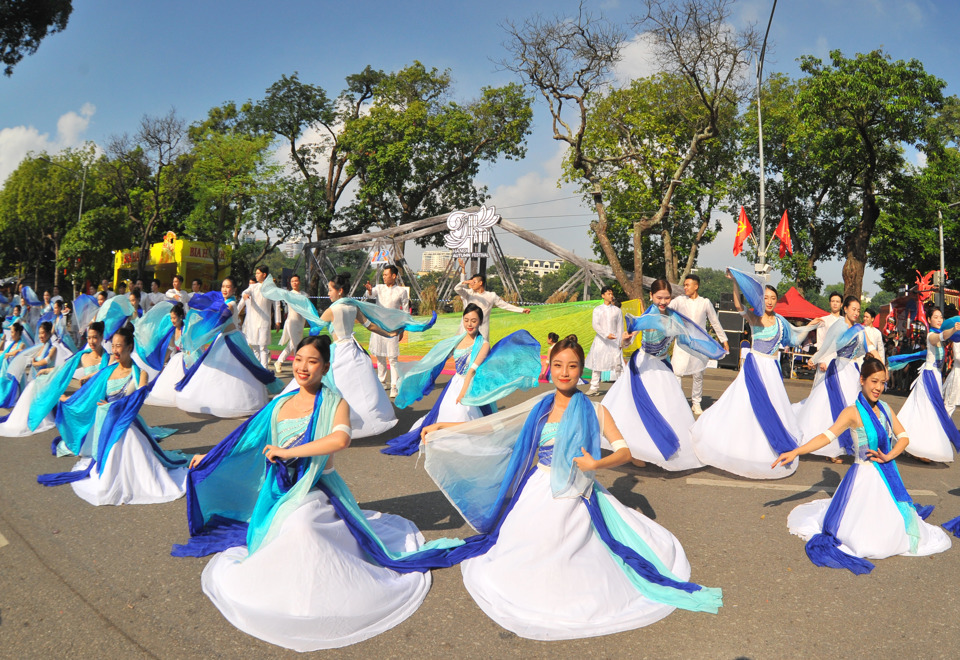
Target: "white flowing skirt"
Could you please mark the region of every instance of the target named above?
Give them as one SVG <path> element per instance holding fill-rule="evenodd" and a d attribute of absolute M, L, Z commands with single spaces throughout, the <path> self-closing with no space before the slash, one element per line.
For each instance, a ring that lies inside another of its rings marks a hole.
<path fill-rule="evenodd" d="M 853 556 L 870 559 L 880 559 L 896 555 L 925 556 L 945 551 L 951 547 L 951 541 L 944 529 L 927 523 L 914 513 L 919 528 L 920 538 L 916 553 L 910 553 L 910 542 L 905 530 L 903 518 L 883 479 L 875 465 L 863 463 L 859 466 L 845 510 L 837 531 L 841 551 Z M 807 540 L 821 532 L 825 515 L 832 498 L 828 498 L 802 504 L 794 508 L 788 516 L 787 524 L 790 532 Z"/>
<path fill-rule="evenodd" d="M 626 365 L 623 369 L 623 375 L 617 380 L 604 397 L 602 404 L 609 412 L 628 445 L 634 458 L 653 463 L 664 469 L 673 471 L 695 469 L 704 466 L 697 457 L 690 439 L 690 430 L 695 420 L 681 388 L 673 372 L 660 360 L 644 354 L 638 358 L 639 377 L 655 406 L 676 434 L 679 441 L 679 450 L 671 459 L 665 459 L 655 444 L 638 412 L 633 399 L 633 389 L 636 385 L 635 378 Z M 611 449 L 609 441 L 603 438 L 600 445 L 606 449 Z"/>
<path fill-rule="evenodd" d="M 498 624 L 524 638 L 542 640 L 562 640 L 605 635 L 646 626 L 669 615 L 676 608 L 647 599 L 635 588 L 593 529 L 588 511 L 580 498 L 555 499 L 551 494 L 549 470 L 538 469 L 529 478 L 516 503 L 502 525 L 497 542 L 486 554 L 464 561 L 461 568 L 465 587 L 482 610 Z M 610 501 L 627 524 L 638 533 L 672 573 L 681 580 L 689 580 L 691 569 L 680 543 L 668 530 L 611 497 Z"/>
<path fill-rule="evenodd" d="M 99 465 L 93 467 L 88 478 L 70 484 L 80 498 L 94 505 L 149 504 L 174 501 L 185 495 L 185 485 L 188 471 L 187 467 L 168 469 L 157 458 L 152 449 L 149 440 L 133 424 L 111 449 L 106 458 L 101 475 Z M 73 471 L 85 470 L 92 458 L 83 458 L 74 465 Z M 81 455 L 91 452 L 85 447 Z"/>
<path fill-rule="evenodd" d="M 617 368 L 623 361 L 622 352 L 619 346 L 619 340 L 613 340 L 598 336 L 595 336 L 591 345 L 589 353 L 587 354 L 584 366 L 592 371 L 611 371 Z"/>
<path fill-rule="evenodd" d="M 303 652 L 347 646 L 373 637 L 401 623 L 418 609 L 431 585 L 430 573 L 400 573 L 371 563 L 323 493 L 315 490 L 284 522 L 278 536 L 249 556 L 246 547 L 231 548 L 213 557 L 202 572 L 202 589 L 229 622 L 244 632 L 273 644 Z M 413 551 L 423 543 L 423 538 L 413 523 L 401 517 L 365 511 L 366 519 L 391 551 Z"/>
<path fill-rule="evenodd" d="M 941 425 L 935 409 L 936 403 L 930 399 L 922 382 L 923 368 L 911 386 L 911 392 L 897 415 L 910 440 L 905 452 L 913 456 L 937 462 L 952 462 L 954 458 L 954 448 Z M 931 369 L 939 385 L 941 377 L 938 370 Z"/>
<path fill-rule="evenodd" d="M 459 374 L 454 374 L 450 381 L 444 397 L 440 400 L 437 421 L 439 423 L 460 423 L 483 417 L 482 409 L 477 406 L 466 406 L 456 401 L 463 386 L 464 377 Z M 425 415 L 412 424 L 411 431 L 421 428 L 426 416 Z"/>
<path fill-rule="evenodd" d="M 952 415 L 954 409 L 960 402 L 960 365 L 955 361 L 954 365 L 951 369 L 944 382 L 943 394 L 948 412 Z"/>
<path fill-rule="evenodd" d="M 246 416 L 254 414 L 266 405 L 270 398 L 266 388 L 233 356 L 225 342 L 223 335 L 219 335 L 211 347 L 209 353 L 182 391 L 176 393 L 176 406 L 186 412 L 208 414 L 225 418 Z"/>
<path fill-rule="evenodd" d="M 172 355 L 164 368 L 157 377 L 151 392 L 145 400 L 145 404 L 169 407 L 177 407 L 177 393 L 175 389 L 176 384 L 184 377 L 183 358 L 182 352 L 177 352 Z"/>
<path fill-rule="evenodd" d="M 370 359 L 353 339 L 337 342 L 334 349 L 332 370 L 334 383 L 349 406 L 354 439 L 378 435 L 394 427 L 398 422 L 391 402 L 377 376 Z"/>
<path fill-rule="evenodd" d="M 28 426 L 28 416 L 30 408 L 36 396 L 36 380 L 32 380 L 26 387 L 19 397 L 15 406 L 11 411 L 6 421 L 0 424 L 0 437 L 21 437 L 43 432 L 55 427 L 55 422 L 51 413 L 47 415 L 35 431 L 31 431 Z"/>
<path fill-rule="evenodd" d="M 691 428 L 691 438 L 696 454 L 702 463 L 745 477 L 755 479 L 775 479 L 787 477 L 797 471 L 798 459 L 786 466 L 770 467 L 779 455 L 770 445 L 752 408 L 746 382 L 745 370 L 743 368 L 718 400 L 699 417 Z M 794 440 L 800 438 L 800 429 L 784 387 L 778 361 L 762 354 L 755 354 L 755 359 L 764 388 L 783 425 Z"/>
<path fill-rule="evenodd" d="M 815 385 L 807 399 L 792 406 L 800 427 L 801 435 L 800 445 L 807 442 L 831 427 L 836 421 L 831 410 L 826 378 Z M 838 366 L 837 375 L 844 402 L 844 408 L 854 404 L 860 392 L 860 373 L 855 360 L 844 360 L 845 364 Z M 836 438 L 826 446 L 811 453 L 817 455 L 831 457 L 838 457 L 845 454 Z"/>

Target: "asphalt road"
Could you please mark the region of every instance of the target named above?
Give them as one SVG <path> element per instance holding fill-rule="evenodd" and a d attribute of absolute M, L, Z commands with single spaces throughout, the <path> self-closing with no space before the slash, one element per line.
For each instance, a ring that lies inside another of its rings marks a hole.
<path fill-rule="evenodd" d="M 724 589 L 724 606 L 717 615 L 679 611 L 648 627 L 605 637 L 552 643 L 523 640 L 490 621 L 467 595 L 457 568 L 433 572 L 434 586 L 420 609 L 404 623 L 372 640 L 325 654 L 348 658 L 450 657 L 653 658 L 955 657 L 960 645 L 958 579 L 960 572 L 960 544 L 946 553 L 924 558 L 896 557 L 880 561 L 870 576 L 813 566 L 805 556 L 802 540 L 787 533 L 786 517 L 794 505 L 822 497 L 839 483 L 846 468 L 814 457 L 803 459 L 795 476 L 771 483 L 745 480 L 711 469 L 680 473 L 629 466 L 600 472 L 599 478 L 621 501 L 663 524 L 680 539 L 693 567 L 692 581 Z M 35 483 L 37 474 L 69 469 L 72 459 L 50 456 L 52 431 L 32 437 L 0 441 L 0 658 L 68 657 L 79 658 L 291 657 L 296 654 L 249 637 L 228 624 L 200 590 L 200 572 L 208 559 L 175 559 L 169 555 L 171 544 L 187 540 L 184 500 L 161 505 L 92 507 L 75 496 L 69 487 L 45 488 Z M 428 539 L 472 534 L 413 457 L 397 458 L 378 453 L 384 437 L 358 440 L 337 458 L 337 467 L 363 506 L 413 519 Z M 941 523 L 960 514 L 960 468 L 922 464 L 906 457 L 899 462 L 905 483 L 919 502 L 938 506 L 928 522 Z M 142 412 L 149 423 L 178 428 L 163 446 L 192 452 L 207 450 L 239 423 L 147 406 Z M 705 396 L 718 396 L 735 373 L 712 370 L 705 381 Z M 399 429 L 405 429 L 433 403 L 436 393 L 400 415 Z M 809 388 L 809 381 L 787 383 L 792 401 L 801 400 Z M 529 394 L 506 400 L 513 406 Z M 896 410 L 902 399 L 887 398 Z"/>

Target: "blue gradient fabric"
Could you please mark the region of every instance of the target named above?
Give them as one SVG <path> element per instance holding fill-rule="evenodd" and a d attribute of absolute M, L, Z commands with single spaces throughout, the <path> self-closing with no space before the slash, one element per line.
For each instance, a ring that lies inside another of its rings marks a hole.
<path fill-rule="evenodd" d="M 76 353 L 52 373 L 37 377 L 36 396 L 28 414 L 28 429 L 35 430 L 47 415 L 54 411 L 60 402 L 60 398 L 66 391 L 76 370 L 80 369 L 83 356 L 91 352 L 90 348 L 86 348 Z M 109 362 L 110 356 L 105 350 L 98 369 L 103 369 Z"/>
<path fill-rule="evenodd" d="M 129 321 L 134 312 L 133 308 L 126 296 L 115 296 L 106 301 L 99 309 L 94 320 L 103 322 L 105 326 L 103 341 L 109 342 L 114 334 Z"/>
<path fill-rule="evenodd" d="M 147 366 L 156 371 L 162 371 L 168 347 L 175 330 L 170 316 L 170 312 L 174 305 L 173 301 L 164 300 L 155 304 L 142 316 L 134 322 L 135 351 Z"/>

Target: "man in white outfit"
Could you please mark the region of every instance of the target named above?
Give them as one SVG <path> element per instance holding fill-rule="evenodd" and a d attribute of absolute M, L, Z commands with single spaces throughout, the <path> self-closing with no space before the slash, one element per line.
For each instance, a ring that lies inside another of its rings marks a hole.
<path fill-rule="evenodd" d="M 822 348 L 825 337 L 828 330 L 841 316 L 841 312 L 843 297 L 839 292 L 834 291 L 830 293 L 829 298 L 830 314 L 820 317 L 824 322 L 818 326 L 816 333 L 816 346 L 818 350 Z M 818 366 L 818 372 L 814 380 L 814 388 L 825 374 L 828 367 L 828 362 L 821 362 Z M 812 360 L 809 364 L 813 365 Z"/>
<path fill-rule="evenodd" d="M 877 310 L 871 307 L 866 309 L 864 312 L 863 324 L 867 341 L 867 352 L 874 351 L 874 357 L 876 357 L 885 364 L 885 352 L 884 339 L 880 330 L 873 325 L 877 315 Z"/>
<path fill-rule="evenodd" d="M 166 292 L 166 298 L 175 302 L 180 302 L 187 306 L 191 295 L 189 292 L 183 290 L 182 286 L 184 279 L 181 275 L 177 274 L 173 276 L 172 284 L 172 288 Z"/>
<path fill-rule="evenodd" d="M 286 358 L 295 352 L 298 344 L 303 338 L 303 332 L 305 324 L 305 318 L 290 305 L 286 305 L 287 313 L 280 342 L 283 347 L 275 363 L 275 372 L 279 375 L 282 371 L 282 366 Z M 290 277 L 290 291 L 294 294 L 307 298 L 300 290 L 301 282 L 299 275 L 295 274 Z M 282 301 L 278 300 L 274 302 L 274 310 L 277 328 L 281 317 L 281 309 Z"/>
<path fill-rule="evenodd" d="M 260 290 L 261 284 L 269 273 L 269 268 L 265 265 L 259 265 L 255 271 L 255 283 L 248 287 L 242 294 L 246 315 L 243 325 L 243 330 L 246 340 L 264 368 L 268 367 L 271 323 L 270 302 L 262 294 Z"/>
<path fill-rule="evenodd" d="M 697 274 L 689 274 L 684 278 L 683 286 L 685 295 L 674 299 L 670 302 L 669 307 L 690 319 L 704 329 L 708 319 L 718 339 L 722 343 L 725 350 L 729 351 L 728 339 L 721 325 L 714 307 L 710 300 L 698 295 L 700 280 Z M 674 372 L 682 387 L 682 375 L 692 375 L 691 410 L 697 416 L 703 413 L 701 408 L 703 385 L 703 375 L 707 367 L 707 362 L 684 348 L 681 344 L 675 343 L 671 361 Z"/>
<path fill-rule="evenodd" d="M 587 396 L 598 396 L 602 372 L 607 371 L 614 371 L 615 379 L 620 377 L 623 365 L 622 344 L 624 333 L 622 310 L 614 304 L 614 293 L 612 287 L 606 286 L 601 289 L 602 304 L 593 309 L 592 326 L 596 334 L 585 361 L 585 367 L 593 371 Z"/>
<path fill-rule="evenodd" d="M 406 311 L 409 311 L 409 297 L 406 289 L 397 284 L 399 271 L 397 267 L 393 264 L 385 266 L 382 275 L 383 283 L 373 287 L 369 282 L 365 284 L 366 289 L 365 298 L 375 299 L 379 306 Z M 400 336 L 388 338 L 371 333 L 369 348 L 371 354 L 376 356 L 378 376 L 381 383 L 385 385 L 389 364 L 390 380 L 390 397 L 395 399 L 397 392 L 397 371 Z"/>
<path fill-rule="evenodd" d="M 494 292 L 485 290 L 485 277 L 481 275 L 476 275 L 469 279 L 463 279 L 453 290 L 462 300 L 464 307 L 472 303 L 480 307 L 483 312 L 483 318 L 479 330 L 480 334 L 489 341 L 489 334 L 490 312 L 494 306 L 511 312 L 529 314 L 531 310 L 513 305 L 501 299 L 499 295 Z M 461 259 L 460 264 L 462 276 L 465 278 L 465 268 L 464 263 Z"/>

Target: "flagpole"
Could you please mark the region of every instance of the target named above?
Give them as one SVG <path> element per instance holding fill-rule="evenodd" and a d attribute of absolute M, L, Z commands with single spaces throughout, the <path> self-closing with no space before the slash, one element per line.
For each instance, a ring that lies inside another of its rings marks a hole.
<path fill-rule="evenodd" d="M 776 6 L 778 0 L 774 0 L 760 53 L 757 62 L 757 103 L 758 125 L 759 159 L 759 199 L 760 205 L 759 210 L 760 218 L 758 247 L 758 258 L 759 262 L 754 271 L 767 280 L 770 269 L 766 262 L 767 243 L 766 239 L 765 226 L 766 215 L 765 210 L 765 172 L 762 127 L 761 102 L 761 93 L 762 71 L 763 62 L 767 40 Z"/>

